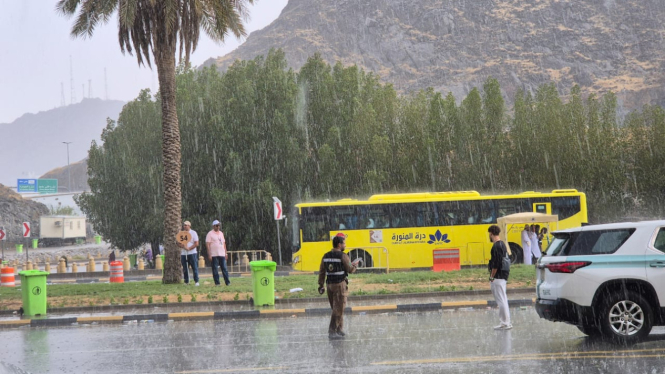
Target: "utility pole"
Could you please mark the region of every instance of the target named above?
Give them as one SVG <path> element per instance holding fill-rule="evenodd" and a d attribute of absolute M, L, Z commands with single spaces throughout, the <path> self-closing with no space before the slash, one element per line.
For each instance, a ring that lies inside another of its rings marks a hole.
<path fill-rule="evenodd" d="M 71 142 L 63 142 L 61 143 L 66 144 L 67 150 L 67 161 L 68 181 L 68 192 L 71 192 L 71 172 L 70 168 L 69 149 L 69 144 L 73 143 Z"/>
<path fill-rule="evenodd" d="M 71 54 L 70 57 L 70 104 L 74 104 L 77 100 L 76 101 L 76 96 L 74 84 L 73 71 L 73 64 Z"/>

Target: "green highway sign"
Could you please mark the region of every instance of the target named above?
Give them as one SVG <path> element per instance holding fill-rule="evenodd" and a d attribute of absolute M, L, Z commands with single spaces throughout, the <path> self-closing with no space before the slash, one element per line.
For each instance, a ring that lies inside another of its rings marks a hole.
<path fill-rule="evenodd" d="M 38 179 L 37 182 L 37 192 L 41 194 L 46 194 L 57 193 L 58 191 L 58 180 L 56 179 Z"/>

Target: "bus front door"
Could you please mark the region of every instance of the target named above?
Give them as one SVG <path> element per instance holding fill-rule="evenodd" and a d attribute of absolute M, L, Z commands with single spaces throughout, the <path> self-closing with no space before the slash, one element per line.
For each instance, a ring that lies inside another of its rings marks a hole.
<path fill-rule="evenodd" d="M 463 263 L 465 265 L 476 265 L 486 263 L 485 258 L 484 248 L 484 244 L 479 242 L 471 242 L 467 244 L 467 253 Z"/>

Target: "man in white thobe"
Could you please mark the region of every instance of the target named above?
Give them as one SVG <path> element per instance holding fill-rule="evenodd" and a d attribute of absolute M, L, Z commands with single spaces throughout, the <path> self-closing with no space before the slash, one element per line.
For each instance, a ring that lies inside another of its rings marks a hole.
<path fill-rule="evenodd" d="M 538 236 L 536 232 L 534 231 L 536 227 L 537 226 L 533 225 L 531 226 L 531 230 L 529 233 L 530 244 L 531 248 L 531 252 L 536 261 L 541 257 L 540 247 L 538 241 Z"/>
<path fill-rule="evenodd" d="M 526 224 L 524 229 L 521 233 L 521 241 L 523 252 L 523 263 L 527 265 L 532 265 L 532 255 L 530 235 L 529 236 L 530 230 L 530 225 Z"/>

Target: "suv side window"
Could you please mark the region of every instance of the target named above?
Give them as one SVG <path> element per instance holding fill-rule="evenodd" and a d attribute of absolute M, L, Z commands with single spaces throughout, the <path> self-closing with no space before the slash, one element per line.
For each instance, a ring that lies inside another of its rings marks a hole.
<path fill-rule="evenodd" d="M 618 230 L 585 231 L 577 233 L 573 243 L 568 249 L 566 254 L 567 256 L 609 254 L 614 253 L 633 233 L 635 229 L 620 229 Z"/>
<path fill-rule="evenodd" d="M 665 253 L 665 228 L 660 228 L 654 243 L 654 247 L 658 250 Z"/>

